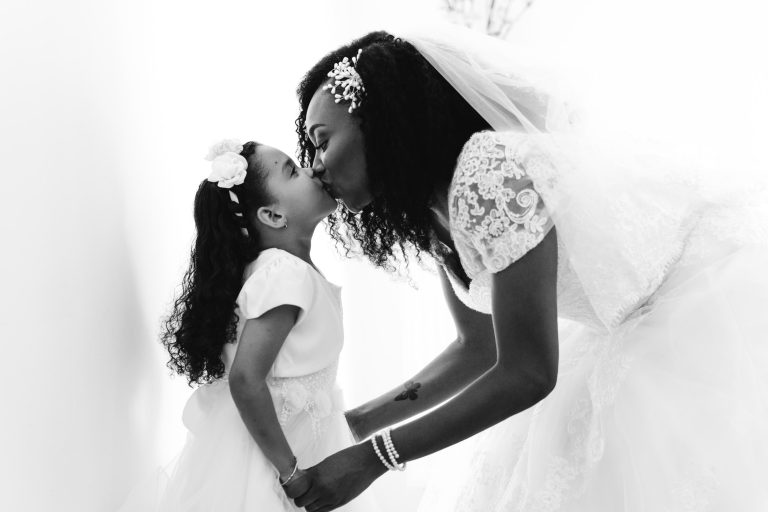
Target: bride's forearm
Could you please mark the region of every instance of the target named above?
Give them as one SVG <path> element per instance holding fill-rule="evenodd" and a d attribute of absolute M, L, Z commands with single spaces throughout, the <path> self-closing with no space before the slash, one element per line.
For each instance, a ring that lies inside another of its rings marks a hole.
<path fill-rule="evenodd" d="M 499 422 L 532 406 L 544 398 L 553 389 L 554 381 L 528 374 L 513 372 L 495 366 L 449 402 L 425 415 L 392 431 L 392 439 L 401 457 L 401 461 L 407 461 L 426 456 L 463 440 Z"/>
<path fill-rule="evenodd" d="M 492 347 L 484 346 L 478 343 L 468 343 L 458 339 L 452 343 L 437 357 L 407 382 L 360 406 L 348 411 L 348 419 L 353 430 L 358 438 L 362 439 L 381 429 L 407 419 L 430 409 L 451 398 L 465 388 L 491 368 L 495 361 L 495 352 Z"/>

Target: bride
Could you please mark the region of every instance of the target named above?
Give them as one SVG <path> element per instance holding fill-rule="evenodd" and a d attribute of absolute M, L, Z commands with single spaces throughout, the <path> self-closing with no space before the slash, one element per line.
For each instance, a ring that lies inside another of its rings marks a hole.
<path fill-rule="evenodd" d="M 762 222 L 750 208 L 749 185 L 736 198 L 724 196 L 701 175 L 696 181 L 682 171 L 687 165 L 646 147 L 638 148 L 580 130 L 568 110 L 510 46 L 483 36 L 460 32 L 396 36 L 374 32 L 328 54 L 307 73 L 298 88 L 301 110 L 297 123 L 302 158 L 343 206 L 330 220 L 331 235 L 347 247 L 358 247 L 376 266 L 390 268 L 398 263 L 398 254 L 415 251 L 437 261 L 447 303 L 459 336 L 434 361 L 401 386 L 346 413 L 349 424 L 361 443 L 334 454 L 308 470 L 313 486 L 295 502 L 311 512 L 332 510 L 356 496 L 388 470 L 404 470 L 407 462 L 436 452 L 482 431 L 470 462 L 456 461 L 440 475 L 420 506 L 422 511 L 756 511 L 768 508 L 764 466 L 768 456 L 767 348 L 768 258 L 756 235 Z M 391 430 L 389 426 L 422 415 Z"/>

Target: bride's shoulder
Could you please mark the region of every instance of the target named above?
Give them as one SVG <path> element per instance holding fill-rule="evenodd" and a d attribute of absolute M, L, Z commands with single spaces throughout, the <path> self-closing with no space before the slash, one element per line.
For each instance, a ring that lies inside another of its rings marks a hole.
<path fill-rule="evenodd" d="M 526 133 L 510 131 L 498 131 L 484 130 L 473 134 L 467 141 L 462 148 L 457 161 L 457 169 L 461 167 L 479 160 L 491 159 L 494 160 L 511 159 L 532 143 L 532 136 Z"/>

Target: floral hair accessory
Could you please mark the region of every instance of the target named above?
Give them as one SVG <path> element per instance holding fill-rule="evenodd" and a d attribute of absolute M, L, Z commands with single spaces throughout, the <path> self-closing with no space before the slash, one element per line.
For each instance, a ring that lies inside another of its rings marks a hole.
<path fill-rule="evenodd" d="M 205 158 L 206 160 L 213 161 L 218 156 L 228 152 L 239 154 L 243 151 L 243 146 L 238 139 L 224 139 L 210 147 L 208 154 Z"/>
<path fill-rule="evenodd" d="M 234 186 L 242 184 L 245 180 L 248 164 L 247 160 L 240 154 L 243 148 L 239 141 L 232 139 L 227 139 L 213 145 L 210 149 L 206 159 L 212 162 L 211 164 L 212 170 L 208 178 L 209 182 L 217 183 L 220 188 L 230 189 Z"/>
<path fill-rule="evenodd" d="M 355 109 L 361 105 L 365 90 L 362 79 L 355 68 L 361 55 L 362 49 L 359 49 L 356 56 L 350 60 L 347 56 L 341 61 L 335 64 L 333 70 L 330 71 L 327 76 L 333 78 L 335 82 L 324 85 L 323 90 L 329 89 L 335 98 L 337 104 L 343 100 L 350 101 L 349 113 L 352 113 Z M 341 88 L 341 93 L 337 93 L 337 88 Z"/>

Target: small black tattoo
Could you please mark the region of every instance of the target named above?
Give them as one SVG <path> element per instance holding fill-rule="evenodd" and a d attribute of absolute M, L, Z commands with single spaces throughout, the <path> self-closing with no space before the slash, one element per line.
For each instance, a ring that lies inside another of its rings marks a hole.
<path fill-rule="evenodd" d="M 418 397 L 418 390 L 421 386 L 421 384 L 417 382 L 409 381 L 404 384 L 405 391 L 396 396 L 394 400 L 396 401 L 400 401 L 408 399 L 412 400 L 416 400 Z"/>

